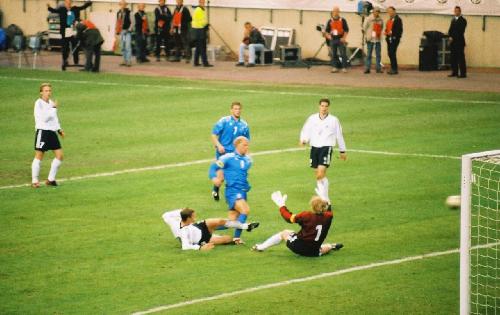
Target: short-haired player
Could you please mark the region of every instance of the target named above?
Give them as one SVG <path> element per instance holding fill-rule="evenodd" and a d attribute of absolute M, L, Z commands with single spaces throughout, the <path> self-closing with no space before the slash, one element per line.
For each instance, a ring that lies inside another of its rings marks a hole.
<path fill-rule="evenodd" d="M 35 128 L 35 142 L 34 146 L 35 152 L 35 156 L 32 163 L 32 187 L 36 188 L 40 187 L 39 178 L 41 163 L 45 153 L 50 150 L 54 152 L 55 157 L 52 162 L 48 177 L 45 183 L 48 186 L 57 186 L 56 177 L 59 168 L 62 163 L 63 157 L 63 153 L 58 136 L 64 137 L 66 135 L 60 125 L 57 113 L 59 104 L 51 99 L 52 93 L 52 87 L 50 83 L 42 83 L 39 88 L 40 96 L 36 101 L 34 106 Z"/>
<path fill-rule="evenodd" d="M 215 230 L 221 227 L 226 228 L 233 228 L 244 229 L 250 232 L 251 231 L 259 226 L 259 222 L 249 223 L 243 223 L 226 219 L 218 218 L 211 218 L 196 222 L 196 214 L 195 210 L 188 208 L 183 208 L 183 209 L 167 212 L 163 215 L 163 219 L 171 228 L 174 235 L 180 239 L 183 250 L 212 250 L 216 245 L 233 243 L 232 237 L 228 235 L 223 235 L 221 236 L 213 234 Z"/>
<path fill-rule="evenodd" d="M 302 146 L 308 143 L 311 147 L 310 154 L 310 167 L 314 169 L 317 182 L 317 188 L 325 191 L 328 197 L 329 182 L 326 176 L 327 169 L 330 165 L 334 146 L 338 144 L 340 155 L 340 159 L 345 161 L 347 159 L 345 142 L 343 136 L 341 125 L 338 118 L 329 113 L 330 101 L 327 97 L 319 100 L 319 112 L 308 117 L 300 133 L 300 145 Z"/>
<path fill-rule="evenodd" d="M 249 141 L 246 137 L 240 136 L 234 140 L 235 151 L 221 156 L 218 160 L 211 164 L 209 172 L 209 178 L 217 184 L 221 184 L 224 178 L 226 182 L 225 197 L 229 212 L 228 216 L 230 220 L 237 220 L 242 223 L 245 223 L 250 211 L 250 208 L 247 202 L 247 194 L 251 187 L 248 181 L 248 171 L 252 165 L 252 159 L 247 155 L 249 148 Z M 234 239 L 236 243 L 242 243 L 241 238 L 242 229 L 236 229 L 234 235 Z"/>
<path fill-rule="evenodd" d="M 213 128 L 211 138 L 212 142 L 215 147 L 215 151 L 216 159 L 225 154 L 234 152 L 234 140 L 241 136 L 245 137 L 250 141 L 250 131 L 247 122 L 241 118 L 242 104 L 237 101 L 233 101 L 230 108 L 230 115 L 220 118 Z M 222 181 L 218 180 L 213 180 L 214 187 L 213 185 L 212 195 L 215 201 L 220 200 L 219 191 L 224 179 L 222 176 Z"/>

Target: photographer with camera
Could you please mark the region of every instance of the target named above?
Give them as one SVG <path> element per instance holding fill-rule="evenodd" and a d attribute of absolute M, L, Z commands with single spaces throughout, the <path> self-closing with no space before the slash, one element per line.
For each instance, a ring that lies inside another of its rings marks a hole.
<path fill-rule="evenodd" d="M 373 48 L 375 48 L 376 62 L 376 73 L 382 73 L 381 66 L 381 38 L 383 26 L 384 22 L 380 16 L 380 9 L 375 7 L 372 11 L 372 15 L 368 17 L 364 23 L 363 27 L 363 31 L 365 35 L 367 46 L 367 54 L 365 64 L 365 69 L 364 74 L 370 74 L 371 63 Z"/>
<path fill-rule="evenodd" d="M 349 30 L 348 25 L 345 19 L 340 16 L 340 11 L 339 7 L 335 6 L 332 10 L 331 17 L 327 22 L 325 26 L 325 32 L 323 33 L 324 37 L 328 40 L 332 51 L 332 56 L 331 63 L 333 68 L 331 72 L 335 73 L 339 71 L 340 68 L 343 73 L 346 73 L 347 61 L 346 49 L 347 43 L 347 37 Z M 339 58 L 338 53 L 340 53 L 341 63 L 339 63 Z"/>

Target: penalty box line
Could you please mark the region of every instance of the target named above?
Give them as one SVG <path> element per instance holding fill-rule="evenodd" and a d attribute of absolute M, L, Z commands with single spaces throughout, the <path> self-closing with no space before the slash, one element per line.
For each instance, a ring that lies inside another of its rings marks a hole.
<path fill-rule="evenodd" d="M 299 92 L 283 91 L 269 90 L 247 89 L 225 88 L 189 86 L 175 86 L 148 84 L 137 84 L 110 82 L 99 82 L 83 80 L 48 79 L 25 77 L 18 77 L 0 76 L 0 79 L 10 80 L 14 79 L 18 80 L 33 81 L 39 82 L 44 81 L 56 82 L 72 84 L 89 84 L 105 86 L 130 87 L 138 88 L 136 87 L 153 88 L 158 88 L 174 90 L 192 90 L 218 92 L 242 93 L 257 94 L 267 94 L 291 96 L 306 96 L 325 97 L 325 93 L 313 92 Z M 353 98 L 372 99 L 394 101 L 437 102 L 447 103 L 478 104 L 500 104 L 500 101 L 478 100 L 450 99 L 409 97 L 392 97 L 384 96 L 362 95 L 349 94 L 327 93 L 337 97 Z"/>
<path fill-rule="evenodd" d="M 58 179 L 58 182 L 72 181 L 114 176 L 123 174 L 136 173 L 148 171 L 162 170 L 164 169 L 188 166 L 208 163 L 214 160 L 212 159 L 204 159 L 199 160 L 176 163 L 145 167 L 120 170 L 116 171 L 84 175 Z M 430 158 L 453 159 L 459 160 L 459 157 L 444 155 L 423 154 L 417 153 L 406 153 L 382 151 L 352 149 L 347 151 L 350 152 L 380 155 L 394 156 L 417 157 Z M 297 148 L 292 148 L 272 150 L 263 151 L 252 153 L 251 156 L 255 156 L 276 154 L 288 152 L 302 151 L 307 148 L 302 147 Z M 31 186 L 29 182 L 24 184 L 19 184 L 3 186 L 0 186 L 0 190 L 12 189 Z"/>
<path fill-rule="evenodd" d="M 444 251 L 434 252 L 387 261 L 372 263 L 365 265 L 352 267 L 332 272 L 323 273 L 311 276 L 272 283 L 268 284 L 216 295 L 208 297 L 200 298 L 178 303 L 161 306 L 142 311 L 132 313 L 132 315 L 141 315 L 150 314 L 200 303 L 212 301 L 253 292 L 300 283 L 331 277 L 337 276 L 349 273 L 371 269 L 391 265 L 396 265 L 419 260 L 423 260 L 429 258 L 442 256 L 459 253 L 461 249 L 452 249 Z M 500 242 L 496 242 L 472 247 L 471 250 L 478 249 L 489 248 L 499 246 Z"/>

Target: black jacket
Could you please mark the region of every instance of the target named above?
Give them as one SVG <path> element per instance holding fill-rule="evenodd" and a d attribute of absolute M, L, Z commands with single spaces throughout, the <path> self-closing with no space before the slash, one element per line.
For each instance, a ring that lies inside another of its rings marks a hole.
<path fill-rule="evenodd" d="M 253 27 L 249 35 L 249 43 L 252 44 L 261 44 L 265 45 L 265 41 L 261 33 L 257 28 Z"/>
<path fill-rule="evenodd" d="M 146 13 L 143 11 L 139 11 L 134 14 L 135 23 L 135 33 L 137 34 L 141 34 L 143 33 L 142 30 L 143 16 L 146 16 L 147 19 Z M 149 23 L 148 25 L 148 33 L 149 31 Z"/>
<path fill-rule="evenodd" d="M 155 28 L 155 33 L 157 33 L 161 30 L 164 31 L 168 31 L 170 28 L 170 24 L 172 19 L 172 15 L 170 10 L 169 9 L 165 4 L 163 7 L 157 6 L 159 7 L 156 7 L 154 12 L 155 16 L 155 25 L 154 30 Z M 163 22 L 163 25 L 160 29 L 159 24 L 160 20 L 161 21 Z"/>
<path fill-rule="evenodd" d="M 402 36 L 403 30 L 403 26 L 401 18 L 397 15 L 394 16 L 394 17 L 392 29 L 392 35 L 390 36 L 386 36 L 386 40 L 389 40 L 389 37 L 394 40 L 395 39 L 399 40 Z"/>
<path fill-rule="evenodd" d="M 60 24 L 60 32 L 64 39 L 65 35 L 65 28 L 70 26 L 67 26 L 66 24 L 68 9 L 64 6 L 59 7 L 55 9 L 49 6 L 48 9 L 51 13 L 57 13 L 59 14 Z M 80 11 L 83 10 L 92 5 L 93 4 L 89 1 L 80 6 L 73 6 L 69 9 L 71 10 L 75 16 L 74 24 L 80 21 Z"/>
<path fill-rule="evenodd" d="M 131 11 L 127 8 L 125 8 L 123 14 L 122 30 L 128 30 L 130 31 L 131 24 L 131 20 L 130 15 Z M 121 13 L 121 11 L 120 9 L 117 13 L 117 21 Z"/>
<path fill-rule="evenodd" d="M 456 19 L 453 16 L 450 26 L 448 33 L 448 34 L 452 39 L 452 45 L 461 46 L 465 46 L 466 44 L 464 35 L 467 24 L 467 23 L 466 19 L 461 16 Z"/>
<path fill-rule="evenodd" d="M 185 6 L 182 6 L 182 11 L 181 26 L 181 32 L 185 32 L 189 29 L 192 19 L 189 9 Z M 174 14 L 180 10 L 181 8 L 181 7 L 176 6 L 176 7 L 174 10 Z"/>
<path fill-rule="evenodd" d="M 92 29 L 88 29 L 83 23 L 79 23 L 76 27 L 77 31 L 77 36 L 80 41 L 81 44 L 84 49 L 92 49 L 97 46 L 99 46 L 103 44 L 104 40 L 100 33 L 98 29 L 94 28 Z"/>

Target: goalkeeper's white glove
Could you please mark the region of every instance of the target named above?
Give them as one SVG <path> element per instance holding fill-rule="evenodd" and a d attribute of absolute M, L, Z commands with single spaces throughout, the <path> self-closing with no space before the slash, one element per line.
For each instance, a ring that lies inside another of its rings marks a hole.
<path fill-rule="evenodd" d="M 321 185 L 320 188 L 316 187 L 315 190 L 316 194 L 323 200 L 329 203 L 330 205 L 330 200 L 326 191 Z"/>
<path fill-rule="evenodd" d="M 271 198 L 276 205 L 281 208 L 281 207 L 285 206 L 287 195 L 281 195 L 283 194 L 279 191 L 278 191 L 271 193 Z"/>

